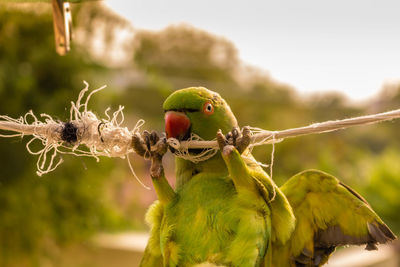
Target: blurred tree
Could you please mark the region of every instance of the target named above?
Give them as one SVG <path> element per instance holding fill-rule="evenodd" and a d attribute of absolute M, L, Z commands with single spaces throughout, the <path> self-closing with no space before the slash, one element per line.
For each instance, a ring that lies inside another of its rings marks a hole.
<path fill-rule="evenodd" d="M 178 25 L 176 26 L 170 26 L 162 31 L 158 32 L 139 31 L 135 37 L 136 46 L 134 59 L 139 67 L 149 72 L 154 72 L 166 76 L 196 79 L 200 80 L 229 81 L 232 79 L 232 73 L 239 64 L 236 50 L 232 43 L 222 38 L 219 38 L 208 33 L 191 27 L 186 25 Z"/>
<path fill-rule="evenodd" d="M 367 178 L 364 182 L 362 190 L 368 197 L 370 204 L 374 207 L 376 211 L 395 232 L 400 232 L 400 213 L 398 212 L 400 209 L 400 200 L 399 196 L 400 188 L 400 181 L 399 177 L 400 171 L 400 154 L 398 149 L 388 148 L 383 152 L 381 156 L 371 160 L 368 170 L 369 170 Z"/>
<path fill-rule="evenodd" d="M 64 120 L 69 117 L 68 103 L 76 98 L 85 78 L 95 87 L 107 83 L 114 87 L 96 96 L 91 106 L 94 110 L 104 110 L 105 106 L 125 105 L 126 125 L 131 129 L 140 117 L 146 120 L 145 129 L 163 130 L 162 102 L 173 90 L 190 86 L 204 86 L 219 92 L 230 104 L 241 126 L 248 125 L 274 130 L 303 126 L 314 122 L 344 118 L 352 116 L 398 108 L 400 93 L 400 85 L 386 86 L 381 95 L 367 103 L 354 105 L 338 94 L 323 94 L 300 98 L 290 86 L 275 81 L 266 74 L 242 65 L 233 44 L 224 39 L 186 25 L 172 26 L 157 32 L 137 30 L 134 38 L 118 39 L 118 31 L 127 28 L 132 29 L 125 21 L 98 5 L 86 5 L 75 9 L 74 27 L 78 36 L 71 53 L 64 57 L 57 56 L 54 50 L 51 10 L 19 10 L 7 8 L 0 8 L 0 113 L 18 117 L 33 108 L 35 114 L 48 113 Z M 30 252 L 40 256 L 66 242 L 85 239 L 91 233 L 101 230 L 124 229 L 129 219 L 142 227 L 144 210 L 154 198 L 154 192 L 143 192 L 135 182 L 126 181 L 128 167 L 118 160 L 106 160 L 96 163 L 91 159 L 65 157 L 65 163 L 54 172 L 40 179 L 35 176 L 35 157 L 28 155 L 21 140 L 1 138 L 0 143 L 0 159 L 3 167 L 0 176 L 0 266 L 20 253 Z M 355 128 L 339 132 L 290 139 L 276 145 L 273 178 L 280 184 L 297 172 L 310 168 L 320 169 L 331 173 L 350 185 L 362 191 L 371 204 L 391 226 L 400 231 L 399 207 L 394 197 L 400 178 L 398 169 L 400 142 L 398 135 L 400 124 L 396 122 Z M 131 57 L 122 64 L 110 64 L 110 57 L 121 45 Z M 254 149 L 257 160 L 269 164 L 271 147 L 265 146 Z M 141 171 L 149 167 L 139 159 L 133 165 Z M 171 165 L 165 168 L 173 179 Z M 102 42 L 101 49 L 96 50 L 96 42 Z M 168 157 L 165 163 L 172 163 Z M 147 178 L 146 174 L 138 175 Z"/>
<path fill-rule="evenodd" d="M 116 211 L 105 197 L 105 189 L 113 165 L 111 160 L 103 160 L 101 165 L 97 165 L 94 160 L 68 158 L 60 170 L 39 179 L 35 174 L 35 158 L 27 153 L 23 144 L 19 140 L 1 138 L 0 143 L 0 159 L 2 167 L 0 178 L 0 266 L 7 266 L 21 253 L 34 255 L 50 253 L 59 245 L 74 240 L 81 240 L 98 229 L 113 229 L 127 224 Z M 51 13 L 33 12 L 11 8 L 0 8 L 0 114 L 7 114 L 14 117 L 18 117 L 31 109 L 37 114 L 46 113 L 54 115 L 64 121 L 69 117 L 68 102 L 75 99 L 79 91 L 83 87 L 82 79 L 91 79 L 93 72 L 103 73 L 104 68 L 92 61 L 77 48 L 65 57 L 58 56 L 55 51 L 51 18 Z"/>

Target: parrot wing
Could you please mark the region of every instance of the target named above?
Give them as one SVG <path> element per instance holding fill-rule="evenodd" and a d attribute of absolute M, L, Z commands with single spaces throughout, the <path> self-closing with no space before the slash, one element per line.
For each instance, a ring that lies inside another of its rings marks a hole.
<path fill-rule="evenodd" d="M 276 266 L 319 266 L 327 262 L 328 258 L 337 246 L 366 244 L 366 250 L 377 250 L 376 244 L 383 244 L 396 238 L 392 232 L 371 208 L 367 201 L 352 189 L 340 182 L 337 178 L 320 171 L 312 170 L 297 174 L 286 182 L 281 188 L 293 208 L 296 219 L 295 229 L 290 240 L 285 245 L 273 244 L 273 261 Z"/>

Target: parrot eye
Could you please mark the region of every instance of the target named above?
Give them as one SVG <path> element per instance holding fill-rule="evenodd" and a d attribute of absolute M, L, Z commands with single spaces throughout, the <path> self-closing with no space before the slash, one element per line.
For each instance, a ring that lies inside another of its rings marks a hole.
<path fill-rule="evenodd" d="M 206 115 L 210 115 L 213 114 L 214 110 L 214 109 L 213 105 L 209 102 L 206 102 L 203 107 L 203 111 Z"/>

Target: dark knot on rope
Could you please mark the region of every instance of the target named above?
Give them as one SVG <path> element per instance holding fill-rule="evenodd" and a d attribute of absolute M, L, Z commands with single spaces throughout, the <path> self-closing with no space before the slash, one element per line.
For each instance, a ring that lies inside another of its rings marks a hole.
<path fill-rule="evenodd" d="M 61 132 L 61 139 L 66 142 L 71 144 L 76 142 L 78 138 L 77 135 L 78 128 L 71 122 L 68 122 L 64 123 L 64 126 Z"/>

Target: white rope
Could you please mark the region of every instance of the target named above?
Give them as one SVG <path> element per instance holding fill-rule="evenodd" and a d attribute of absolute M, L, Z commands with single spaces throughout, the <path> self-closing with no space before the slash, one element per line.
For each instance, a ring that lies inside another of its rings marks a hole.
<path fill-rule="evenodd" d="M 193 162 L 196 163 L 209 159 L 215 155 L 218 151 L 218 148 L 212 147 L 208 147 L 202 148 L 203 150 L 197 153 L 190 153 L 189 149 L 190 147 L 191 146 L 184 147 L 186 146 L 181 146 L 181 144 L 177 139 L 173 138 L 169 138 L 167 141 L 168 145 L 175 149 L 175 150 L 174 154 L 179 157 Z M 197 135 L 192 133 L 190 137 L 186 142 L 189 144 L 193 142 L 205 142 Z"/>
<path fill-rule="evenodd" d="M 269 144 L 278 143 L 287 138 L 291 138 L 304 135 L 325 133 L 361 125 L 373 124 L 376 123 L 400 118 L 400 109 L 390 111 L 376 114 L 363 116 L 340 120 L 328 121 L 320 123 L 315 123 L 308 126 L 277 131 L 271 131 L 250 127 L 252 133 L 251 146 L 255 146 Z M 194 149 L 209 148 L 218 148 L 218 145 L 216 141 L 182 141 L 179 146 L 175 146 L 177 150 L 182 148 L 186 149 L 190 148 Z"/>
<path fill-rule="evenodd" d="M 132 136 L 139 132 L 145 121 L 140 119 L 132 130 L 122 126 L 124 120 L 123 105 L 110 115 L 110 107 L 105 110 L 105 118 L 99 119 L 88 107 L 89 101 L 94 94 L 104 89 L 105 85 L 88 93 L 89 89 L 88 83 L 84 81 L 85 87 L 80 93 L 76 102 L 71 102 L 70 117 L 67 123 L 54 120 L 49 114 L 41 114 L 39 119 L 31 111 L 17 119 L 0 114 L 0 130 L 15 132 L 10 134 L 0 134 L 0 137 L 21 137 L 32 134 L 32 138 L 26 145 L 28 152 L 38 156 L 37 165 L 37 172 L 39 176 L 52 171 L 62 163 L 62 159 L 58 154 L 71 154 L 77 156 L 85 156 L 94 157 L 98 162 L 100 156 L 127 158 L 129 166 L 134 176 L 142 184 L 135 174 L 127 155 L 134 152 L 132 145 Z M 400 109 L 392 111 L 347 119 L 312 124 L 308 126 L 278 131 L 269 131 L 258 128 L 250 127 L 251 133 L 251 142 L 249 148 L 250 152 L 254 146 L 272 144 L 271 161 L 270 165 L 263 165 L 252 159 L 253 162 L 264 167 L 269 166 L 271 178 L 274 160 L 275 144 L 289 138 L 305 135 L 329 132 L 356 126 L 376 123 L 400 118 Z M 199 136 L 192 134 L 189 140 L 180 142 L 176 139 L 170 138 L 166 141 L 174 150 L 175 155 L 195 163 L 209 159 L 217 153 L 219 148 L 216 140 L 202 140 Z M 70 141 L 65 135 L 67 124 L 77 131 Z M 41 142 L 43 148 L 34 152 L 31 146 L 35 141 Z M 190 149 L 197 149 L 196 153 L 192 153 Z"/>
<path fill-rule="evenodd" d="M 111 117 L 108 113 L 110 108 L 105 109 L 105 119 L 100 119 L 92 112 L 88 110 L 88 105 L 91 97 L 97 92 L 103 90 L 105 86 L 101 87 L 90 92 L 84 101 L 85 96 L 89 89 L 88 83 L 84 81 L 85 87 L 80 93 L 76 102 L 71 102 L 70 116 L 69 121 L 76 129 L 76 139 L 74 142 L 67 140 L 63 140 L 63 130 L 66 124 L 64 122 L 56 121 L 48 114 L 41 114 L 40 119 L 36 117 L 32 111 L 30 111 L 16 120 L 8 116 L 0 115 L 0 130 L 16 132 L 18 134 L 1 134 L 0 137 L 12 137 L 28 135 L 34 136 L 26 144 L 27 151 L 31 154 L 38 156 L 37 163 L 37 174 L 40 176 L 50 172 L 57 168 L 63 161 L 59 154 L 71 154 L 77 156 L 85 156 L 92 157 L 99 161 L 99 156 L 116 157 L 126 158 L 128 154 L 134 152 L 131 143 L 132 134 L 139 131 L 144 122 L 143 120 L 139 120 L 131 132 L 125 127 L 121 126 L 124 120 L 123 106 L 121 106 L 115 111 Z M 36 141 L 40 142 L 43 148 L 37 151 L 32 150 L 32 146 Z M 129 161 L 130 168 L 135 178 L 145 187 L 135 174 Z"/>

